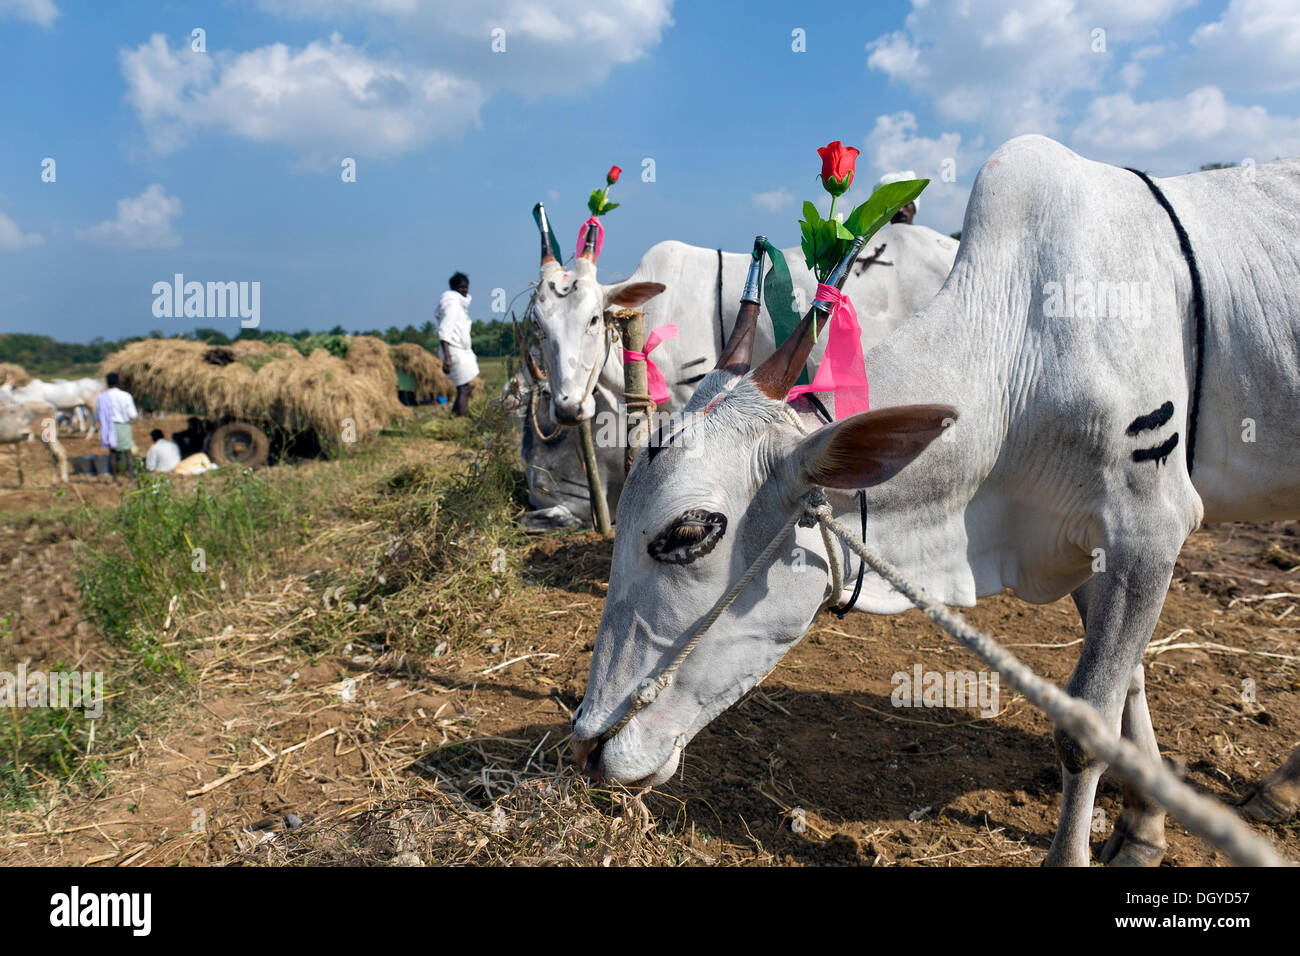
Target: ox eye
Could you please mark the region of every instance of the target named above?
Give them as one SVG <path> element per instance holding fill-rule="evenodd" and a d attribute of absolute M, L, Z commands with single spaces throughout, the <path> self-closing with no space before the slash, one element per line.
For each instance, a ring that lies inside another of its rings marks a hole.
<path fill-rule="evenodd" d="M 671 564 L 686 564 L 711 552 L 726 531 L 727 517 L 720 513 L 694 509 L 684 513 L 671 525 L 657 536 L 647 547 L 648 553 L 656 560 Z"/>
<path fill-rule="evenodd" d="M 600 319 L 600 315 L 593 315 L 589 323 L 590 327 L 595 327 L 599 323 Z"/>

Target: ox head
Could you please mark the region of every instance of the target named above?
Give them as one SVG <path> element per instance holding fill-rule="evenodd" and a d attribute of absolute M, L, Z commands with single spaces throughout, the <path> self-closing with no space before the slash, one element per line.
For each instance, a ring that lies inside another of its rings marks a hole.
<path fill-rule="evenodd" d="M 795 527 L 726 611 L 722 613 L 665 686 L 654 694 L 653 681 L 695 635 L 700 623 L 785 527 L 810 488 L 858 489 L 886 481 L 915 459 L 957 415 L 952 407 L 936 405 L 901 406 L 865 412 L 808 433 L 783 402 L 812 346 L 807 320 L 760 368 L 747 372 L 748 355 L 727 354 L 733 364 L 713 370 L 655 447 L 639 453 L 620 498 L 609 589 L 594 649 L 586 695 L 574 718 L 574 759 L 586 771 L 631 785 L 653 786 L 672 777 L 685 744 L 711 720 L 755 686 L 809 628 L 825 598 L 828 578 L 825 548 L 818 529 Z M 639 697 L 651 699 L 626 724 L 611 734 Z"/>
<path fill-rule="evenodd" d="M 561 266 L 558 251 L 551 247 L 544 208 L 539 204 L 542 249 L 539 282 L 533 307 L 536 326 L 541 341 L 544 372 L 550 383 L 555 419 L 563 425 L 575 425 L 588 420 L 595 414 L 595 400 L 591 393 L 606 359 L 611 344 L 606 332 L 606 312 L 617 308 L 635 308 L 664 291 L 665 285 L 655 282 L 627 281 L 609 286 L 598 283 L 595 256 L 596 226 L 589 227 L 583 251 L 567 271 Z"/>

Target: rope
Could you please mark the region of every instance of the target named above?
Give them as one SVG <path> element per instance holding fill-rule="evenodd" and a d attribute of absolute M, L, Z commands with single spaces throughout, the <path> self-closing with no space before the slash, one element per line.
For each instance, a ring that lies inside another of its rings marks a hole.
<path fill-rule="evenodd" d="M 724 326 L 723 311 L 723 251 L 719 247 L 716 251 L 717 255 L 716 305 L 718 322 L 720 333 L 720 354 L 726 347 L 727 338 Z"/>
<path fill-rule="evenodd" d="M 1155 183 L 1144 173 L 1136 169 L 1125 168 L 1143 180 L 1169 217 L 1177 236 L 1181 252 L 1190 271 L 1192 286 L 1192 310 L 1194 346 L 1195 347 L 1193 385 L 1187 420 L 1187 468 L 1190 477 L 1194 462 L 1199 407 L 1201 398 L 1205 347 L 1205 300 L 1200 270 L 1187 233 L 1184 227 L 1167 198 Z"/>
<path fill-rule="evenodd" d="M 1041 678 L 991 636 L 971 626 L 964 618 L 907 581 L 895 568 L 856 540 L 852 532 L 835 520 L 827 503 L 811 507 L 812 514 L 885 580 L 937 624 L 979 656 L 1009 684 L 1048 715 L 1054 723 L 1094 757 L 1104 761 L 1124 779 L 1154 799 L 1191 830 L 1243 866 L 1276 866 L 1287 865 L 1271 844 L 1215 800 L 1198 793 L 1172 773 L 1162 762 L 1150 763 L 1132 743 L 1114 734 L 1094 708 Z"/>
<path fill-rule="evenodd" d="M 670 683 L 674 674 L 699 644 L 710 628 L 729 607 L 783 544 L 787 536 L 803 516 L 802 512 L 795 512 L 787 520 L 773 539 L 750 565 L 738 581 L 717 601 L 698 627 L 695 635 L 677 654 L 654 681 L 648 681 L 639 688 L 637 696 L 628 712 L 611 728 L 597 739 L 602 744 L 615 736 Z"/>
<path fill-rule="evenodd" d="M 529 414 L 531 425 L 536 436 L 542 441 L 547 444 L 554 440 L 563 430 L 564 426 L 557 423 L 554 431 L 549 437 L 543 433 L 537 420 L 536 409 L 539 387 L 535 387 L 530 390 L 529 407 Z"/>

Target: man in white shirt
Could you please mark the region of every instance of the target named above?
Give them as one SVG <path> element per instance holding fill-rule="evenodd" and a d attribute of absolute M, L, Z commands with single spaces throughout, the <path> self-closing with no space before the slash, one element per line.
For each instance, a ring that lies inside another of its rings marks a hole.
<path fill-rule="evenodd" d="M 449 289 L 441 294 L 435 319 L 443 356 L 443 368 L 457 390 L 452 412 L 459 417 L 467 414 L 471 382 L 480 373 L 477 361 L 472 349 L 471 334 L 471 322 L 468 311 L 471 300 L 469 293 L 469 280 L 463 273 L 457 272 L 449 279 Z"/>
<path fill-rule="evenodd" d="M 134 442 L 130 422 L 139 416 L 132 395 L 118 387 L 119 378 L 117 373 L 109 373 L 106 377 L 107 388 L 97 398 L 97 416 L 101 437 L 101 445 L 108 450 L 110 469 L 115 485 L 118 481 L 118 463 L 120 455 L 125 454 L 130 478 L 135 479 Z"/>
<path fill-rule="evenodd" d="M 174 471 L 181 460 L 180 449 L 176 442 L 166 438 L 163 431 L 155 428 L 151 433 L 152 444 L 146 456 L 146 467 L 149 472 L 157 472 L 168 473 Z"/>

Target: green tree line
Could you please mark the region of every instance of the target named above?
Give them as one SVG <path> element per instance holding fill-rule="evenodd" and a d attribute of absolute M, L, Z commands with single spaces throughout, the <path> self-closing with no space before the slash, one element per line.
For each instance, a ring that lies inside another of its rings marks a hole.
<path fill-rule="evenodd" d="M 433 322 L 427 321 L 421 325 L 391 326 L 384 330 L 347 331 L 341 324 L 321 333 L 304 330 L 294 333 L 256 329 L 241 329 L 233 338 L 223 331 L 212 328 L 196 328 L 191 332 L 166 335 L 156 329 L 147 336 L 132 336 L 114 340 L 96 337 L 87 343 L 61 342 L 49 336 L 24 333 L 0 333 L 0 362 L 18 363 L 31 375 L 49 376 L 74 367 L 96 365 L 109 355 L 127 345 L 145 338 L 172 338 L 200 341 L 213 345 L 225 345 L 239 339 L 259 339 L 270 342 L 286 341 L 305 351 L 315 347 L 323 347 L 335 350 L 342 337 L 350 335 L 367 335 L 379 338 L 391 345 L 413 342 L 440 356 L 438 338 Z M 476 354 L 482 357 L 496 357 L 514 353 L 515 345 L 511 323 L 495 319 L 487 322 L 473 321 L 471 328 L 472 345 Z"/>

